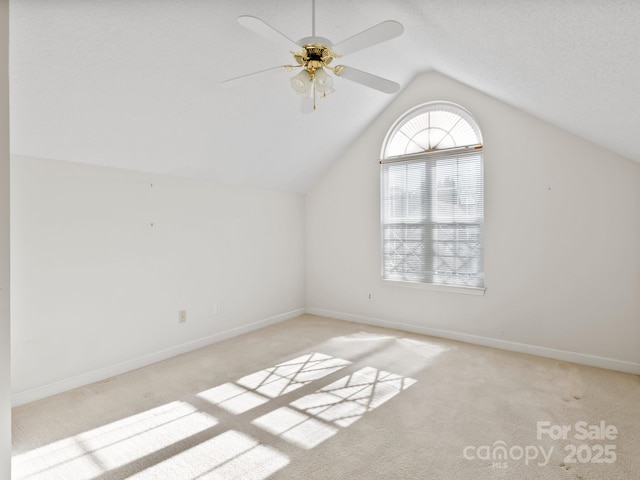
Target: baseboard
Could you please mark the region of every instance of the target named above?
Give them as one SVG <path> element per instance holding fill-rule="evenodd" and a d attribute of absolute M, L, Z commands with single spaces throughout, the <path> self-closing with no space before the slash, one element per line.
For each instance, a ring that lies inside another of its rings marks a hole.
<path fill-rule="evenodd" d="M 305 308 L 295 310 L 274 316 L 235 328 L 229 329 L 219 333 L 136 358 L 88 372 L 74 377 L 24 391 L 15 393 L 11 397 L 11 402 L 14 407 L 93 383 L 165 360 L 181 354 L 187 353 L 219 342 L 249 332 L 296 317 L 305 313 Z"/>
<path fill-rule="evenodd" d="M 640 375 L 640 363 L 636 363 L 627 361 L 568 351 L 492 338 L 446 330 L 429 328 L 417 325 L 358 315 L 351 314 L 313 307 L 308 307 L 305 313 L 341 320 L 395 329 L 437 337 L 460 341 L 467 343 L 533 355 L 585 365 L 628 373 Z"/>

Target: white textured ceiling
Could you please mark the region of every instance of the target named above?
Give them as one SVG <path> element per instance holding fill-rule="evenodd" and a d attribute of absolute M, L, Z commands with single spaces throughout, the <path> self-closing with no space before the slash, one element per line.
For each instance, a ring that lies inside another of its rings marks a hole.
<path fill-rule="evenodd" d="M 10 7 L 11 153 L 304 192 L 394 97 L 337 78 L 335 93 L 320 102 L 318 112 L 300 114 L 298 98 L 289 87 L 288 74 L 276 69 L 231 88 L 220 87 L 220 80 L 293 61 L 289 53 L 236 23 L 239 15 L 256 15 L 296 40 L 311 35 L 311 0 L 11 0 Z M 317 34 L 336 42 L 389 18 L 406 26 L 402 37 L 340 59 L 343 63 L 407 85 L 417 74 L 434 69 L 640 163 L 640 1 L 632 0 L 316 0 Z"/>

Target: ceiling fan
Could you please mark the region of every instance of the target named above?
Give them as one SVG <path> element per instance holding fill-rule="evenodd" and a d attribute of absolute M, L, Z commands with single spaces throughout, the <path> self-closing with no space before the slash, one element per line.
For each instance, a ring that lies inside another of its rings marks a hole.
<path fill-rule="evenodd" d="M 334 60 L 341 57 L 386 41 L 401 35 L 405 28 L 397 21 L 387 20 L 339 42 L 334 44 L 327 38 L 316 36 L 315 19 L 315 0 L 312 0 L 312 35 L 295 41 L 256 16 L 242 15 L 237 20 L 242 26 L 290 50 L 297 65 L 281 65 L 230 78 L 221 83 L 225 85 L 243 78 L 282 68 L 289 73 L 298 67 L 301 71 L 289 79 L 292 89 L 303 98 L 303 110 L 310 110 L 311 104 L 316 110 L 316 95 L 325 96 L 333 92 L 333 78 L 327 71 L 331 72 L 336 76 L 358 83 L 388 94 L 397 92 L 400 88 L 400 84 L 346 65 L 330 65 Z"/>

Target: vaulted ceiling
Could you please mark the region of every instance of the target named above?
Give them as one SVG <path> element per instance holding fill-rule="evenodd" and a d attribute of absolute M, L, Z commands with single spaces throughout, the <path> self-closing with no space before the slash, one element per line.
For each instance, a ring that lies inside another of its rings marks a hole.
<path fill-rule="evenodd" d="M 11 0 L 10 9 L 11 152 L 16 154 L 304 192 L 395 97 L 337 78 L 334 93 L 318 102 L 317 112 L 301 114 L 299 100 L 288 83 L 292 74 L 277 69 L 239 81 L 226 89 L 219 82 L 249 72 L 292 63 L 290 51 L 241 26 L 236 20 L 239 15 L 255 15 L 295 40 L 311 35 L 312 0 Z M 403 36 L 341 58 L 339 62 L 407 85 L 416 75 L 433 69 L 640 163 L 640 2 L 633 0 L 353 0 L 316 0 L 316 33 L 336 43 L 388 18 L 401 22 L 405 28 Z"/>

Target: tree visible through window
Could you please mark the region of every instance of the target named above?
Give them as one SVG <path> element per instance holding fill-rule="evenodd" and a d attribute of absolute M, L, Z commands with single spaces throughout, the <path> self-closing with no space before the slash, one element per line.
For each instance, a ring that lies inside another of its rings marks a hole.
<path fill-rule="evenodd" d="M 481 132 L 471 115 L 459 106 L 444 102 L 433 102 L 416 107 L 401 117 L 390 129 L 383 145 L 381 167 L 382 278 L 392 280 L 480 288 L 484 288 L 483 253 L 483 160 Z"/>

